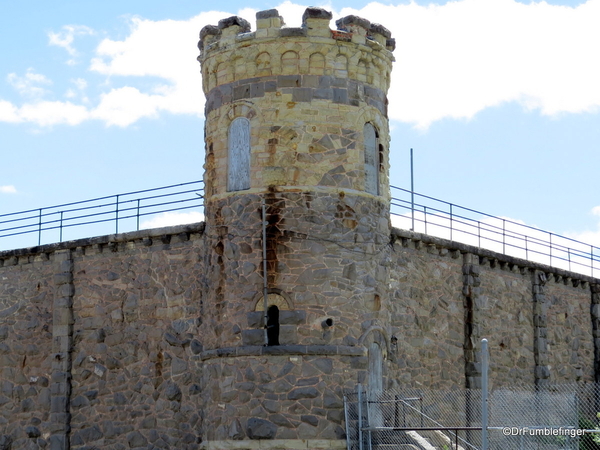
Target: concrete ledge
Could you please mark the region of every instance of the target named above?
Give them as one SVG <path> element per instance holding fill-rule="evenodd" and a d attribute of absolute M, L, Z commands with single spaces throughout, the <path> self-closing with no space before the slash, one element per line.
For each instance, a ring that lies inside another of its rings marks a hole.
<path fill-rule="evenodd" d="M 199 356 L 202 361 L 217 358 L 249 356 L 282 355 L 308 355 L 312 356 L 317 355 L 360 356 L 366 356 L 367 352 L 365 347 L 357 347 L 338 345 L 281 345 L 277 346 L 249 346 L 227 347 L 203 351 Z"/>
<path fill-rule="evenodd" d="M 345 449 L 347 445 L 345 440 L 308 439 L 307 439 L 276 439 L 272 440 L 242 440 L 236 441 L 232 440 L 224 441 L 206 441 L 202 443 L 200 448 L 207 450 L 233 450 L 256 449 L 267 449 L 271 450 L 282 449 Z"/>

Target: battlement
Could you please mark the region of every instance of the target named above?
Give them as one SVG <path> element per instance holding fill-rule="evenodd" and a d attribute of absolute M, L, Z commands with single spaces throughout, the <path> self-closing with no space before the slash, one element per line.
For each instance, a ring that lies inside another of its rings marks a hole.
<path fill-rule="evenodd" d="M 388 88 L 395 42 L 387 28 L 357 16 L 347 16 L 336 21 L 337 30 L 330 29 L 331 13 L 321 8 L 309 7 L 304 11 L 301 27 L 285 27 L 285 22 L 276 9 L 261 11 L 256 14 L 256 31 L 251 31 L 250 23 L 241 17 L 233 16 L 219 21 L 218 26 L 208 25 L 201 30 L 199 43 L 200 55 L 197 59 L 202 63 L 203 87 L 206 94 L 217 86 L 240 80 L 256 77 L 299 74 L 329 76 L 354 80 L 369 84 L 386 92 Z"/>

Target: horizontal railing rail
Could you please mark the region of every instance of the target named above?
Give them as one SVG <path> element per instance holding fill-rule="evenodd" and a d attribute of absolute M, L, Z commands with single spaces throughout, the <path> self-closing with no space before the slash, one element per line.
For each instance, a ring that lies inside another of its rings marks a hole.
<path fill-rule="evenodd" d="M 68 239 L 139 230 L 141 226 L 152 227 L 152 222 L 143 223 L 142 220 L 185 211 L 193 211 L 197 213 L 196 217 L 202 218 L 204 198 L 202 181 L 193 181 L 184 183 L 95 198 L 88 200 L 61 204 L 43 208 L 33 209 L 6 214 L 0 214 L 0 238 L 11 238 L 0 241 L 4 249 L 8 243 L 11 248 L 24 247 L 65 240 L 65 232 L 75 229 L 79 230 L 79 234 L 74 234 Z M 184 220 L 180 217 L 172 218 L 175 222 Z M 162 217 L 163 222 L 169 218 Z"/>
<path fill-rule="evenodd" d="M 487 249 L 504 254 L 595 277 L 600 272 L 600 247 L 588 244 L 501 217 L 495 216 L 401 188 L 392 186 L 391 213 L 393 226 Z M 194 211 L 194 219 L 203 220 L 203 181 L 192 181 L 184 183 L 108 196 L 0 215 L 0 249 L 11 249 L 92 236 L 138 230 L 142 227 L 150 228 L 158 225 L 147 220 L 161 215 Z M 184 219 L 180 216 L 173 218 L 171 224 L 182 223 Z"/>
<path fill-rule="evenodd" d="M 591 276 L 597 275 L 600 268 L 600 248 L 574 239 L 546 231 L 512 220 L 488 214 L 404 189 L 392 186 L 391 212 L 393 225 L 398 227 L 487 249 L 504 254 Z"/>

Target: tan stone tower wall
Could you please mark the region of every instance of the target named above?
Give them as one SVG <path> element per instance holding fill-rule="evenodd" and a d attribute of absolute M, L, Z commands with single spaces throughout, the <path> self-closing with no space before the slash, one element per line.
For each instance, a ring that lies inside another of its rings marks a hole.
<path fill-rule="evenodd" d="M 358 381 L 382 385 L 381 366 L 377 380 L 366 379 L 369 358 L 377 364 L 387 352 L 389 341 L 389 316 L 386 293 L 389 277 L 385 263 L 390 241 L 389 208 L 387 98 L 394 42 L 385 28 L 353 15 L 337 21 L 338 30 L 330 30 L 331 13 L 319 8 L 307 8 L 301 28 L 282 28 L 283 20 L 275 9 L 257 13 L 257 31 L 253 32 L 245 20 L 235 16 L 203 29 L 199 46 L 206 102 L 206 129 L 205 199 L 207 248 L 205 291 L 202 314 L 205 413 L 204 430 L 207 446 L 227 448 L 229 440 L 276 439 L 285 448 L 292 439 L 315 439 L 311 446 L 344 445 L 342 398 L 344 388 L 353 388 Z M 265 345 L 263 285 L 263 246 L 266 251 L 268 307 L 278 306 L 278 345 Z M 266 213 L 266 239 L 263 239 L 262 202 Z"/>

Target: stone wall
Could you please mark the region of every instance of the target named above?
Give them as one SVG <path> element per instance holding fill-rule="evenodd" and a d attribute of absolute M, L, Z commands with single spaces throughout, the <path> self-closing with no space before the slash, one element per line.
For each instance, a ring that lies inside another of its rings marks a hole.
<path fill-rule="evenodd" d="M 280 319 L 287 339 L 278 346 L 262 346 L 262 311 L 258 308 L 262 275 L 257 259 L 262 242 L 259 234 L 227 240 L 199 225 L 117 235 L 0 253 L 0 293 L 2 322 L 0 326 L 0 448 L 182 448 L 234 448 L 233 441 L 273 440 L 274 447 L 303 442 L 312 448 L 343 447 L 342 395 L 358 382 L 369 383 L 369 347 L 375 341 L 383 346 L 385 387 L 448 388 L 478 385 L 480 378 L 479 339 L 489 339 L 492 384 L 591 381 L 597 378 L 598 280 L 404 230 L 392 230 L 392 243 L 384 243 L 380 250 L 362 245 L 346 247 L 340 258 L 339 243 L 320 235 L 319 240 L 285 232 L 277 250 L 279 265 L 268 265 L 272 293 L 289 302 Z M 281 216 L 294 225 L 293 195 L 277 197 L 289 206 Z M 330 231 L 350 217 L 321 218 L 321 225 Z M 220 276 L 219 256 L 230 258 L 224 284 L 214 283 Z M 261 220 L 254 204 L 249 213 L 253 221 Z M 325 318 L 333 318 L 332 326 L 322 325 Z M 214 325 L 221 325 L 220 338 Z"/>

